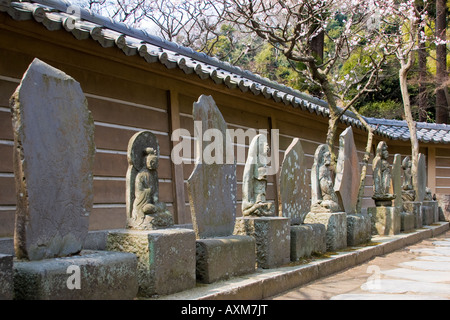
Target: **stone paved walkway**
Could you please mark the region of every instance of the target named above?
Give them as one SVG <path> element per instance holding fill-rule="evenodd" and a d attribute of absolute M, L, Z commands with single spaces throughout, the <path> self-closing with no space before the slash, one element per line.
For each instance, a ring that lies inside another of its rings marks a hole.
<path fill-rule="evenodd" d="M 382 256 L 376 257 L 368 262 L 316 281 L 312 282 L 307 285 L 289 291 L 271 298 L 268 300 L 400 300 L 450 300 L 450 230 L 436 237 L 427 239 L 415 244 Z"/>

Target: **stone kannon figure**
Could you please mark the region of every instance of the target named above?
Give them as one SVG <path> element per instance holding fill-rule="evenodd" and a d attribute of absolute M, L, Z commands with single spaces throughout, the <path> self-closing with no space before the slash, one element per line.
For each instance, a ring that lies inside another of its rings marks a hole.
<path fill-rule="evenodd" d="M 134 135 L 130 140 L 128 147 L 128 157 L 129 167 L 127 173 L 127 227 L 132 229 L 149 230 L 167 227 L 173 225 L 173 219 L 171 213 L 166 208 L 165 204 L 159 201 L 159 196 L 158 177 L 157 172 L 159 156 L 159 146 L 156 138 L 150 131 L 141 131 Z"/>
<path fill-rule="evenodd" d="M 391 172 L 390 165 L 387 159 L 389 156 L 387 144 L 382 140 L 377 146 L 375 158 L 374 158 L 372 163 L 374 184 L 373 189 L 374 193 L 372 197 L 375 201 L 376 206 L 392 206 L 392 201 L 396 196 L 390 193 L 391 181 Z"/>
<path fill-rule="evenodd" d="M 402 162 L 403 176 L 402 193 L 402 197 L 403 201 L 415 201 L 415 191 L 413 187 L 412 166 L 412 162 L 409 156 L 406 156 Z"/>
<path fill-rule="evenodd" d="M 249 147 L 248 157 L 244 168 L 243 181 L 242 210 L 242 214 L 245 216 L 273 216 L 275 212 L 274 204 L 266 200 L 267 174 L 266 174 L 270 148 L 265 135 L 260 134 L 254 137 Z"/>
<path fill-rule="evenodd" d="M 326 212 L 337 212 L 342 211 L 339 205 L 337 195 L 334 190 L 333 170 L 331 167 L 331 154 L 328 145 L 322 143 L 316 150 L 314 158 L 314 162 L 311 173 L 312 199 L 311 212 L 315 213 Z"/>

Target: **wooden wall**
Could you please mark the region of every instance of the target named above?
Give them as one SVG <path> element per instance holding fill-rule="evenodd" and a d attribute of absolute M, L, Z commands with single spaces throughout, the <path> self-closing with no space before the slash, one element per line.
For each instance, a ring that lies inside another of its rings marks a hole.
<path fill-rule="evenodd" d="M 193 137 L 192 105 L 202 93 L 213 96 L 230 129 L 267 129 L 278 129 L 280 133 L 280 165 L 283 158 L 284 152 L 294 137 L 299 137 L 306 155 L 309 172 L 313 162 L 313 155 L 317 146 L 325 141 L 328 120 L 321 116 L 289 107 L 250 93 L 215 84 L 212 80 L 202 80 L 195 74 L 188 75 L 178 69 L 169 69 L 158 63 L 148 64 L 137 56 L 127 57 L 117 48 L 103 48 L 92 40 L 79 41 L 63 30 L 50 32 L 41 25 L 31 21 L 19 22 L 5 18 L 0 20 L 0 236 L 11 236 L 14 229 L 14 214 L 16 200 L 12 165 L 13 135 L 8 101 L 33 58 L 37 57 L 72 76 L 80 83 L 95 121 L 95 134 L 96 152 L 94 174 L 94 206 L 90 219 L 90 230 L 121 228 L 125 227 L 125 176 L 127 168 L 126 150 L 130 136 L 141 130 L 150 130 L 157 136 L 160 145 L 159 178 L 160 200 L 165 202 L 174 215 L 176 223 L 183 224 L 191 222 L 186 183 L 193 169 L 193 153 L 187 163 L 175 167 L 170 158 L 174 142 L 170 140 L 172 131 L 179 128 L 187 129 Z M 450 194 L 450 165 L 449 148 L 435 148 L 436 162 L 436 189 Z M 267 195 L 269 200 L 278 203 L 277 194 L 278 187 L 277 175 L 269 176 Z M 373 206 L 371 166 L 369 167 L 363 206 Z M 238 205 L 237 214 L 240 215 L 242 180 L 244 161 L 238 161 L 237 171 L 238 185 Z M 362 160 L 366 137 L 364 131 L 354 129 L 355 141 Z M 250 142 L 247 138 L 244 146 L 247 151 Z M 340 132 L 346 127 L 341 124 Z M 235 150 L 242 145 L 235 145 Z"/>

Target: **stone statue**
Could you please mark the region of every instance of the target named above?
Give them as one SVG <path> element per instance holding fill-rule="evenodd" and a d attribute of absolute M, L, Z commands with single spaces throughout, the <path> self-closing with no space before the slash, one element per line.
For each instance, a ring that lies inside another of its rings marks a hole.
<path fill-rule="evenodd" d="M 412 166 L 412 162 L 411 160 L 407 155 L 402 162 L 403 176 L 402 193 L 402 197 L 403 201 L 415 201 L 415 191 L 413 187 Z"/>
<path fill-rule="evenodd" d="M 159 202 L 159 196 L 158 177 L 157 172 L 159 156 L 159 146 L 156 138 L 150 131 L 141 131 L 134 135 L 130 140 L 128 147 L 128 158 L 129 166 L 127 174 L 127 227 L 133 229 L 148 230 L 162 228 L 173 225 L 173 219 L 171 213 L 166 208 L 164 203 Z"/>
<path fill-rule="evenodd" d="M 317 213 L 322 212 L 337 212 L 342 211 L 338 203 L 338 198 L 334 190 L 333 173 L 331 166 L 331 154 L 328 145 L 322 144 L 316 150 L 314 158 L 314 162 L 311 173 L 312 199 L 311 212 Z"/>
<path fill-rule="evenodd" d="M 273 216 L 275 211 L 274 205 L 266 200 L 267 177 L 266 173 L 269 156 L 269 145 L 266 136 L 261 133 L 253 138 L 249 148 L 248 158 L 245 165 L 243 179 L 242 215 L 246 216 Z"/>
<path fill-rule="evenodd" d="M 372 162 L 373 174 L 374 183 L 373 188 L 374 193 L 372 197 L 375 201 L 376 206 L 392 206 L 392 201 L 396 196 L 390 193 L 391 181 L 391 174 L 390 165 L 387 160 L 389 156 L 387 144 L 382 140 L 378 145 L 376 151 L 376 155 Z"/>

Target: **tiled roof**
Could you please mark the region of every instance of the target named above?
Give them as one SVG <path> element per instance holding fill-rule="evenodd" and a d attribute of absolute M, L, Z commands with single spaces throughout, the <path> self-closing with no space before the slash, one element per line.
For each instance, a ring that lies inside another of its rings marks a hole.
<path fill-rule="evenodd" d="M 365 117 L 366 121 L 372 126 L 376 128 L 378 132 L 387 137 L 394 140 L 402 140 L 406 141 L 410 139 L 410 133 L 406 121 L 400 120 L 382 119 Z M 450 143 L 450 125 L 430 123 L 418 122 L 416 124 L 416 129 L 418 140 L 425 143 L 443 143 L 445 144 Z"/>
<path fill-rule="evenodd" d="M 15 20 L 20 21 L 33 19 L 42 24 L 50 31 L 63 29 L 70 33 L 77 39 L 81 40 L 92 38 L 103 47 L 117 46 L 128 56 L 138 55 L 148 63 L 163 63 L 168 69 L 179 68 L 187 74 L 196 74 L 202 79 L 212 79 L 215 83 L 238 89 L 244 92 L 250 91 L 255 95 L 262 95 L 266 98 L 297 108 L 326 117 L 330 116 L 326 102 L 242 69 L 207 55 L 165 40 L 141 30 L 133 28 L 96 14 L 82 8 L 76 21 L 70 9 L 71 3 L 61 0 L 35 0 L 31 2 L 22 2 L 7 0 L 0 0 L 0 11 L 6 12 Z M 367 118 L 368 122 L 376 128 L 375 133 L 391 139 L 409 140 L 409 132 L 405 121 L 401 121 L 371 118 Z M 450 125 L 437 125 L 422 123 L 417 123 L 419 140 L 423 142 L 450 143 Z M 346 112 L 341 118 L 341 122 L 364 129 L 359 120 L 350 112 Z"/>

